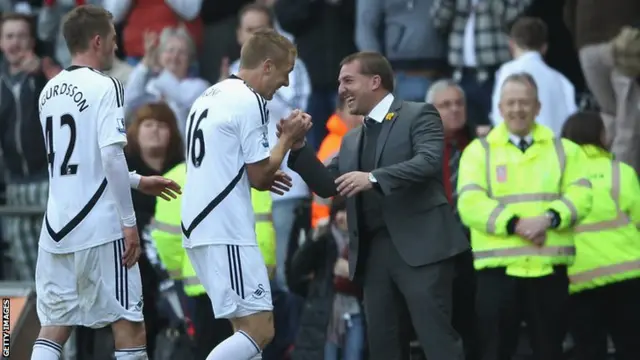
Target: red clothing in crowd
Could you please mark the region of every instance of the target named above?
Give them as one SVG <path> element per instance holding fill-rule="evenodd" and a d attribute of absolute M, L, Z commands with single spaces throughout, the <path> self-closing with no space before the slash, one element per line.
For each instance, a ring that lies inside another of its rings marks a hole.
<path fill-rule="evenodd" d="M 445 136 L 444 144 L 445 144 L 442 164 L 443 168 L 443 183 L 446 195 L 450 203 L 453 203 L 453 194 L 455 190 L 455 186 L 450 180 L 453 169 L 450 168 L 450 160 L 454 144 L 456 149 L 460 152 L 462 152 L 470 142 L 469 137 L 462 130 L 453 136 Z"/>

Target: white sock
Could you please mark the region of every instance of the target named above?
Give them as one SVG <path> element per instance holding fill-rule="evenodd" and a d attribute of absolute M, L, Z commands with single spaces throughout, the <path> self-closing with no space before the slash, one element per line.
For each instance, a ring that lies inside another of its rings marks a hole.
<path fill-rule="evenodd" d="M 241 330 L 222 342 L 213 349 L 206 359 L 207 360 L 246 360 L 261 359 L 261 349 L 253 339 L 247 334 Z"/>
<path fill-rule="evenodd" d="M 38 338 L 34 343 L 31 360 L 59 360 L 62 352 L 62 346 L 50 340 L 42 338 Z"/>
<path fill-rule="evenodd" d="M 119 349 L 115 351 L 115 358 L 118 360 L 148 360 L 148 358 L 146 350 L 146 346 L 140 346 L 132 348 L 124 349 Z"/>

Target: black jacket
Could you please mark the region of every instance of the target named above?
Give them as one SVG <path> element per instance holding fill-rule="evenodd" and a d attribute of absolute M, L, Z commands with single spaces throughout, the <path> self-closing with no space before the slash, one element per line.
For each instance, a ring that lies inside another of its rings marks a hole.
<path fill-rule="evenodd" d="M 308 70 L 313 90 L 336 90 L 341 60 L 346 56 L 357 51 L 354 41 L 355 11 L 355 0 L 338 0 L 334 6 L 325 0 L 278 0 L 275 5 L 276 17 L 282 28 L 293 35 L 298 49 L 299 56 L 305 64 Z"/>
<path fill-rule="evenodd" d="M 47 174 L 47 158 L 39 116 L 38 105 L 39 95 L 47 81 L 43 74 L 26 74 L 12 79 L 4 66 L 0 74 L 0 141 L 5 165 L 11 180 L 15 181 L 45 178 Z M 14 86 L 19 88 L 18 96 L 14 95 Z M 54 116 L 63 114 L 49 114 Z"/>

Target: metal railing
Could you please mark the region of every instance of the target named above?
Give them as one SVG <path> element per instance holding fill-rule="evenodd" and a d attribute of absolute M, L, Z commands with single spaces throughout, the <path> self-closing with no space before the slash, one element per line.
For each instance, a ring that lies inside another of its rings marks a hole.
<path fill-rule="evenodd" d="M 13 216 L 28 216 L 43 215 L 46 210 L 44 207 L 36 206 L 12 206 L 4 205 L 0 207 L 0 216 L 4 216 L 8 215 Z"/>

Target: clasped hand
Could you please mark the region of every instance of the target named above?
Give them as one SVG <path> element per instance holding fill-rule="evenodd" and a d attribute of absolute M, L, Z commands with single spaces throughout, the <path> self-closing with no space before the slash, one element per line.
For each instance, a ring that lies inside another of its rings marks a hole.
<path fill-rule="evenodd" d="M 298 149 L 304 145 L 305 137 L 306 133 L 312 128 L 312 119 L 310 115 L 297 109 L 296 109 L 285 119 L 281 119 L 276 125 L 276 134 L 278 138 L 286 139 L 292 142 L 292 149 Z"/>
<path fill-rule="evenodd" d="M 544 246 L 546 239 L 546 232 L 552 223 L 546 215 L 540 215 L 540 216 L 525 218 L 518 220 L 515 231 L 517 235 L 531 242 L 537 246 Z"/>

